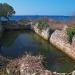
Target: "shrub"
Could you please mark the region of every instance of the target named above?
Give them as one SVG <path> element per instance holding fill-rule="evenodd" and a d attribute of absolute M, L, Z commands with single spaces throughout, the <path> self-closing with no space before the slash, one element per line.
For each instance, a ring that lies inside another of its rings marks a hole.
<path fill-rule="evenodd" d="M 72 39 L 75 34 L 75 27 L 70 27 L 66 29 L 68 37 L 67 38 L 70 44 L 72 43 Z"/>
<path fill-rule="evenodd" d="M 40 22 L 38 25 L 38 28 L 41 30 L 45 28 L 49 27 L 48 23 L 44 22 Z"/>

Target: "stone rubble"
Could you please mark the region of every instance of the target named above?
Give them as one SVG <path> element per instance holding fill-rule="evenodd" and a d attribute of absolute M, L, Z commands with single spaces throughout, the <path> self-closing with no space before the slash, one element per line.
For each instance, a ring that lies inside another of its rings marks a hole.
<path fill-rule="evenodd" d="M 22 57 L 18 59 L 14 59 L 8 64 L 6 69 L 8 74 L 19 75 L 66 75 L 66 73 L 62 73 L 52 72 L 48 70 L 46 70 L 42 64 L 42 61 L 43 57 L 41 56 L 33 56 L 26 54 L 28 55 L 25 55 Z"/>

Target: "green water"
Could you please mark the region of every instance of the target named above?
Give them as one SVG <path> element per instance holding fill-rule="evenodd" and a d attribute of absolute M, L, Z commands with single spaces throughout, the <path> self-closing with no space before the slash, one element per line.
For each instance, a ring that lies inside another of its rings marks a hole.
<path fill-rule="evenodd" d="M 44 61 L 42 62 L 44 66 L 48 69 L 53 70 L 51 71 L 66 72 L 70 72 L 74 70 L 75 68 L 75 61 L 71 60 L 69 57 L 59 50 L 57 49 L 53 46 L 47 41 L 44 40 L 36 34 L 34 32 L 30 31 L 21 30 L 19 31 L 5 31 L 3 36 L 1 40 L 1 44 L 2 43 L 0 52 L 5 56 L 12 57 L 14 58 L 24 54 L 26 52 L 34 54 L 32 55 L 36 55 L 40 54 L 44 56 Z"/>

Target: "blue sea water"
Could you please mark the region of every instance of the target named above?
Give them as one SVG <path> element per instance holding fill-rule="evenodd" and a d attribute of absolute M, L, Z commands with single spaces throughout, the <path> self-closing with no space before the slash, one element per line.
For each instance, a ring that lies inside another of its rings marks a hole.
<path fill-rule="evenodd" d="M 23 16 L 19 15 L 18 16 L 14 16 L 8 17 L 12 20 L 14 20 L 25 19 L 30 18 L 34 20 L 35 19 L 46 17 L 50 19 L 56 20 L 59 21 L 67 21 L 71 19 L 73 17 L 71 16 L 45 16 L 33 15 L 34 16 L 30 15 L 25 16 L 21 15 Z"/>

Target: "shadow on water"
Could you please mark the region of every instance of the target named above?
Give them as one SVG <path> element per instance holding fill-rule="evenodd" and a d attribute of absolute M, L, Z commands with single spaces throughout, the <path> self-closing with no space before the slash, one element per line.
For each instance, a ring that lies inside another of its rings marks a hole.
<path fill-rule="evenodd" d="M 68 57 L 62 52 L 53 46 L 47 41 L 43 40 L 43 39 L 33 32 L 31 31 L 27 31 L 22 30 L 18 31 L 5 31 L 5 32 L 1 40 L 1 53 L 5 56 L 11 57 L 11 58 L 13 57 L 14 58 L 22 55 L 26 52 L 33 53 L 31 54 L 36 55 L 40 54 L 44 56 L 44 58 L 43 62 L 42 62 L 45 67 L 53 71 L 64 72 L 69 72 L 75 69 L 75 61 L 72 60 Z"/>

